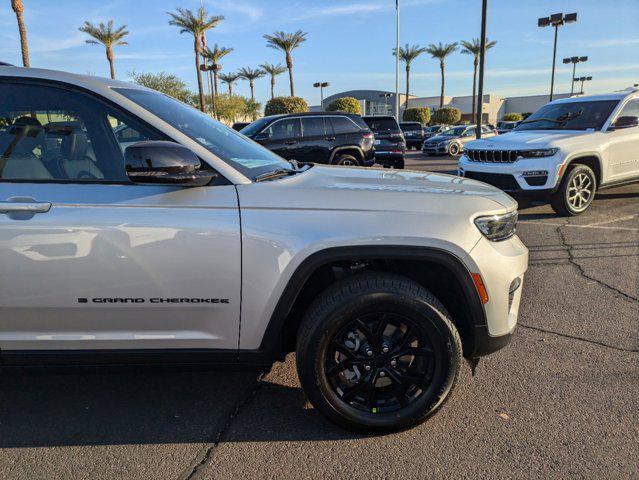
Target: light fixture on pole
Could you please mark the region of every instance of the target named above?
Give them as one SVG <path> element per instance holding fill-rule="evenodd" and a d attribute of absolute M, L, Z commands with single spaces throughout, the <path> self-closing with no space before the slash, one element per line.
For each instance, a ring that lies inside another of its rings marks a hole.
<path fill-rule="evenodd" d="M 581 89 L 580 94 L 583 94 L 584 92 L 583 88 L 584 84 L 584 82 L 593 80 L 592 79 L 592 76 L 584 76 L 580 77 L 574 77 L 573 80 L 575 82 L 581 82 Z"/>
<path fill-rule="evenodd" d="M 563 14 L 565 13 L 557 13 L 549 16 L 549 17 L 538 18 L 538 27 L 544 27 L 551 26 L 555 28 L 554 37 L 553 58 L 552 65 L 551 82 L 550 97 L 550 101 L 553 101 L 554 81 L 555 71 L 556 55 L 557 43 L 558 27 L 568 23 L 572 23 L 577 21 L 577 13 Z"/>
<path fill-rule="evenodd" d="M 579 57 L 575 56 L 567 58 L 563 58 L 563 63 L 566 64 L 572 63 L 573 65 L 572 79 L 573 79 L 571 83 L 571 90 L 570 95 L 572 96 L 574 92 L 574 81 L 576 69 L 576 64 L 579 63 L 588 61 L 588 57 L 586 56 Z"/>
<path fill-rule="evenodd" d="M 320 88 L 320 95 L 321 99 L 320 108 L 322 112 L 324 110 L 323 103 L 324 99 L 323 92 L 323 88 L 330 86 L 330 82 L 317 82 L 312 85 L 316 88 Z"/>

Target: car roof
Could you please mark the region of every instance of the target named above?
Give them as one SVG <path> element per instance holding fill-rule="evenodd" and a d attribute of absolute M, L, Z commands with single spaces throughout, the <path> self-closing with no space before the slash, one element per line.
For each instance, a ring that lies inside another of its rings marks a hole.
<path fill-rule="evenodd" d="M 633 96 L 639 92 L 639 90 L 630 88 L 626 90 L 604 94 L 588 95 L 579 95 L 571 97 L 554 100 L 552 103 L 554 104 L 565 103 L 570 103 L 588 101 L 622 100 L 629 96 Z"/>
<path fill-rule="evenodd" d="M 366 115 L 368 116 L 364 116 L 361 118 L 370 119 L 390 119 L 395 120 L 395 118 L 394 116 L 386 115 Z"/>
<path fill-rule="evenodd" d="M 319 112 L 312 112 L 305 112 L 286 114 L 278 114 L 262 117 L 264 119 L 274 119 L 290 117 L 318 116 L 339 116 L 356 117 L 360 117 L 360 115 L 347 112 L 342 112 L 338 111 L 332 112 L 323 111 Z"/>

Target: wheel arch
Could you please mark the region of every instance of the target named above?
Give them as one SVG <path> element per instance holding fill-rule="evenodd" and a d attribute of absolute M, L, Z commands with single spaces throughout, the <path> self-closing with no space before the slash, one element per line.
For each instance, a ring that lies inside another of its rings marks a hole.
<path fill-rule="evenodd" d="M 295 340 L 299 326 L 306 310 L 315 297 L 330 285 L 339 280 L 334 273 L 335 268 L 350 270 L 348 274 L 356 274 L 360 271 L 389 271 L 406 276 L 428 289 L 442 302 L 449 312 L 461 336 L 465 357 L 471 357 L 490 352 L 482 350 L 480 339 L 488 333 L 485 313 L 468 269 L 458 257 L 446 251 L 430 247 L 410 247 L 397 245 L 381 246 L 333 247 L 313 253 L 300 264 L 289 280 L 272 314 L 259 348 L 259 353 L 273 360 L 283 359 L 286 354 L 294 349 Z"/>
<path fill-rule="evenodd" d="M 359 162 L 364 162 L 365 156 L 362 150 L 359 146 L 354 145 L 350 146 L 344 146 L 336 147 L 331 153 L 329 160 L 329 164 L 332 164 L 336 156 L 341 153 L 351 153 L 355 155 Z"/>
<path fill-rule="evenodd" d="M 569 157 L 564 163 L 565 167 L 562 171 L 561 177 L 558 179 L 557 184 L 559 186 L 567 172 L 576 164 L 583 164 L 592 169 L 595 174 L 598 189 L 601 186 L 604 174 L 603 165 L 603 161 L 600 155 L 596 152 L 584 152 Z"/>

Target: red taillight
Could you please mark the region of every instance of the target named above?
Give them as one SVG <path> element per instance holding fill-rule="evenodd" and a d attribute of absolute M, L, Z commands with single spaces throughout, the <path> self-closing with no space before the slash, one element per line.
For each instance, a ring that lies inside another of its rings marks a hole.
<path fill-rule="evenodd" d="M 363 136 L 364 139 L 374 139 L 374 134 L 372 133 L 365 133 Z"/>

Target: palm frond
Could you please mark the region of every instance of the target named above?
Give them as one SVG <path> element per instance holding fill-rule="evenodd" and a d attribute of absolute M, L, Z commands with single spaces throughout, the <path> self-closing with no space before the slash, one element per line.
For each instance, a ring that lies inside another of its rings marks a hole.
<path fill-rule="evenodd" d="M 180 33 L 190 33 L 196 38 L 200 36 L 206 31 L 214 27 L 225 18 L 222 16 L 215 16 L 209 15 L 203 7 L 200 7 L 195 13 L 189 9 L 180 8 L 178 7 L 175 12 L 167 12 L 171 19 L 169 21 L 169 25 L 180 27 Z"/>
<path fill-rule="evenodd" d="M 259 66 L 263 71 L 272 76 L 276 76 L 281 74 L 285 72 L 287 70 L 285 66 L 284 67 L 281 63 L 275 64 L 271 64 L 267 62 L 265 62 Z"/>
<path fill-rule="evenodd" d="M 303 32 L 301 29 L 293 33 L 288 33 L 281 31 L 277 31 L 270 35 L 263 35 L 263 38 L 267 40 L 267 47 L 277 49 L 289 53 L 306 41 L 307 32 Z"/>
<path fill-rule="evenodd" d="M 87 44 L 101 44 L 107 47 L 111 47 L 115 45 L 125 45 L 128 43 L 122 40 L 129 32 L 126 25 L 121 26 L 116 29 L 113 28 L 114 22 L 113 20 L 109 20 L 106 24 L 101 22 L 97 25 L 93 24 L 89 21 L 85 21 L 84 25 L 78 30 L 86 34 L 93 38 L 85 40 Z"/>
<path fill-rule="evenodd" d="M 252 69 L 249 67 L 246 67 L 239 69 L 237 73 L 238 73 L 239 77 L 246 80 L 251 81 L 261 78 L 265 76 L 266 72 L 260 69 Z"/>
<path fill-rule="evenodd" d="M 400 60 L 408 65 L 421 54 L 426 52 L 428 48 L 417 45 L 409 45 L 408 43 L 403 47 L 400 46 L 399 51 L 399 56 Z M 397 51 L 396 47 L 393 51 L 393 55 L 396 56 L 397 55 Z"/>
<path fill-rule="evenodd" d="M 456 42 L 449 44 L 442 44 L 440 41 L 438 45 L 431 44 L 426 48 L 426 52 L 430 54 L 432 58 L 438 59 L 443 62 L 445 58 L 456 51 L 458 46 Z"/>

